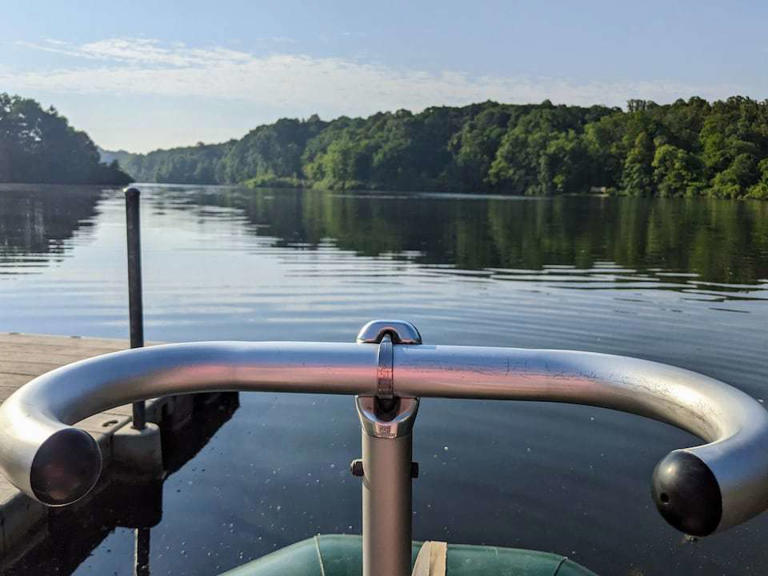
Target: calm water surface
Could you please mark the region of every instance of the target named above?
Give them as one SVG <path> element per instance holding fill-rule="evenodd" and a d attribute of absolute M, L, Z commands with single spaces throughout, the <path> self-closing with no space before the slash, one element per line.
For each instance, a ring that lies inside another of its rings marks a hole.
<path fill-rule="evenodd" d="M 362 323 L 378 316 L 413 320 L 428 343 L 570 348 L 638 356 L 696 370 L 731 383 L 760 399 L 768 394 L 768 203 L 590 198 L 526 199 L 430 195 L 330 193 L 302 191 L 142 186 L 146 339 L 160 341 L 224 339 L 352 341 Z M 664 523 L 648 496 L 653 465 L 668 451 L 694 441 L 688 434 L 641 418 L 584 406 L 423 400 L 415 431 L 415 458 L 421 462 L 421 476 L 414 484 L 414 537 L 533 548 L 563 553 L 604 575 L 768 574 L 768 515 L 709 539 L 690 542 Z M 359 428 L 350 398 L 243 394 L 241 408 L 197 457 L 165 482 L 163 521 L 152 530 L 152 574 L 211 574 L 319 532 L 360 532 L 360 485 L 347 471 L 348 462 L 359 455 Z M 7 188 L 0 192 L 0 330 L 125 338 L 128 334 L 123 201 L 120 192 L 69 188 Z M 133 531 L 117 527 L 76 571 L 77 575 L 131 574 Z"/>

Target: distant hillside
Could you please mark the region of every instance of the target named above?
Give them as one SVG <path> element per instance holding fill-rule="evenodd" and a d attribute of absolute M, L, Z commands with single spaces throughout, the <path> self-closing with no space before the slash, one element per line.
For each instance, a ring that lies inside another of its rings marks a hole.
<path fill-rule="evenodd" d="M 489 102 L 462 107 L 431 107 L 416 115 L 405 110 L 376 114 L 365 119 L 342 117 L 326 123 L 315 116 L 305 120 L 284 119 L 256 128 L 239 140 L 136 154 L 104 151 L 103 158 L 116 161 L 138 181 L 189 183 L 243 183 L 253 186 L 313 186 L 337 189 L 353 188 L 482 192 L 536 195 L 600 192 L 654 196 L 709 196 L 768 198 L 768 103 L 738 96 L 711 103 L 697 97 L 662 106 L 645 100 L 629 101 L 626 112 L 620 108 L 556 106 L 548 101 L 535 105 L 512 105 Z"/>
<path fill-rule="evenodd" d="M 190 147 L 181 147 L 168 150 L 158 150 L 145 154 L 134 154 L 121 150 L 117 151 L 99 150 L 103 162 L 116 161 L 135 181 L 148 182 L 202 184 L 212 184 L 235 181 L 226 179 L 218 173 L 219 165 L 231 142 L 223 144 L 206 145 L 202 144 Z"/>
<path fill-rule="evenodd" d="M 113 162 L 117 162 L 120 164 L 137 155 L 123 150 L 113 151 L 109 151 L 97 146 L 97 150 L 100 156 L 100 161 L 106 164 L 110 164 Z"/>
<path fill-rule="evenodd" d="M 130 177 L 119 169 L 117 163 L 101 164 L 99 153 L 95 145 L 86 133 L 75 129 L 53 108 L 44 109 L 34 100 L 0 93 L 0 182 L 33 183 L 64 183 L 122 185 L 131 181 Z"/>

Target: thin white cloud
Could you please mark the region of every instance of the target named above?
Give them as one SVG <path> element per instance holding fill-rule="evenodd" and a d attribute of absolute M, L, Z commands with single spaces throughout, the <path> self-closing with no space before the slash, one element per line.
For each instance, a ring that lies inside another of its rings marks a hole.
<path fill-rule="evenodd" d="M 247 53 L 219 47 L 203 49 L 191 48 L 182 43 L 176 43 L 164 45 L 158 40 L 143 38 L 113 38 L 79 45 L 73 45 L 53 39 L 47 39 L 42 43 L 17 42 L 17 45 L 33 49 L 89 60 L 109 61 L 118 66 L 184 67 L 208 67 L 226 64 L 241 64 L 253 58 Z"/>
<path fill-rule="evenodd" d="M 317 111 L 325 115 L 369 113 L 400 108 L 418 109 L 437 104 L 462 104 L 490 99 L 508 102 L 538 102 L 547 98 L 557 103 L 622 105 L 629 98 L 653 99 L 661 102 L 696 95 L 712 98 L 724 97 L 739 91 L 737 86 L 720 84 L 702 86 L 673 82 L 658 81 L 577 83 L 566 79 L 492 76 L 477 76 L 458 71 L 432 73 L 416 70 L 403 70 L 380 65 L 336 58 L 319 58 L 306 55 L 274 54 L 263 56 L 222 47 L 196 48 L 144 38 L 114 38 L 77 45 L 52 40 L 24 46 L 69 56 L 75 62 L 63 68 L 34 71 L 0 71 L 0 84 L 18 91 L 30 90 L 56 93 L 157 95 L 173 97 L 188 96 L 227 100 L 236 99 L 299 115 Z"/>
<path fill-rule="evenodd" d="M 227 47 L 196 47 L 144 38 L 113 38 L 78 45 L 51 39 L 35 43 L 17 43 L 17 49 L 41 51 L 52 55 L 45 66 L 21 69 L 10 62 L 0 62 L 0 89 L 67 106 L 62 109 L 75 125 L 87 131 L 104 147 L 147 151 L 152 148 L 222 140 L 236 136 L 258 124 L 271 122 L 282 116 L 307 117 L 315 112 L 327 119 L 342 115 L 359 116 L 402 108 L 418 111 L 431 105 L 459 105 L 488 100 L 513 103 L 531 103 L 549 99 L 556 103 L 624 105 L 630 97 L 666 102 L 695 95 L 714 99 L 745 92 L 741 86 L 722 84 L 700 85 L 660 81 L 616 82 L 578 82 L 564 78 L 478 75 L 452 69 L 433 73 L 415 69 L 400 69 L 355 59 L 325 58 L 276 51 L 266 56 Z M 284 45 L 289 39 L 261 39 L 274 49 Z"/>

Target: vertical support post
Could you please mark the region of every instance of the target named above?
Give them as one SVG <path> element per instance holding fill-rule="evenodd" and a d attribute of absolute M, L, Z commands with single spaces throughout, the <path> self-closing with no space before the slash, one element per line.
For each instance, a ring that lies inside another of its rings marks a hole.
<path fill-rule="evenodd" d="M 417 414 L 419 401 L 414 398 L 397 398 L 392 411 L 382 412 L 379 399 L 375 397 L 357 397 L 356 402 L 362 429 L 362 466 L 353 464 L 353 473 L 356 467 L 363 477 L 362 499 L 363 533 L 363 576 L 410 576 L 412 549 L 412 480 L 414 467 L 412 463 L 412 428 Z"/>
<path fill-rule="evenodd" d="M 374 320 L 363 326 L 356 337 L 358 344 L 378 344 L 377 367 L 377 392 L 375 396 L 357 396 L 356 403 L 362 429 L 362 460 L 352 461 L 352 474 L 363 478 L 363 576 L 410 576 L 412 549 L 412 479 L 418 476 L 418 465 L 412 462 L 412 431 L 419 405 L 418 398 L 398 398 L 395 388 L 393 345 L 419 345 L 422 341 L 420 333 L 412 323 L 395 320 Z"/>
<path fill-rule="evenodd" d="M 135 529 L 134 576 L 150 576 L 150 528 L 145 527 Z"/>
<path fill-rule="evenodd" d="M 129 309 L 130 343 L 131 348 L 144 347 L 143 310 L 141 260 L 140 221 L 140 191 L 134 187 L 125 189 L 126 215 L 128 282 L 129 294 Z M 149 576 L 150 528 L 137 528 L 135 532 L 134 563 L 134 576 Z M 144 400 L 132 403 L 132 427 L 137 430 L 146 430 L 146 409 Z"/>
<path fill-rule="evenodd" d="M 140 191 L 133 186 L 125 190 L 126 215 L 128 277 L 129 299 L 130 343 L 131 348 L 144 347 L 141 254 L 140 229 Z M 142 430 L 146 427 L 145 401 L 138 401 L 133 403 L 133 429 Z"/>

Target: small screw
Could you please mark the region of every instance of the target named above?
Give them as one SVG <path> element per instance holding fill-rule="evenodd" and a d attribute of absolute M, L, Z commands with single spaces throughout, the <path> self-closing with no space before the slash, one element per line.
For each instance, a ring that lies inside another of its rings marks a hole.
<path fill-rule="evenodd" d="M 354 459 L 350 464 L 350 471 L 353 476 L 358 477 L 363 477 L 364 473 L 363 466 L 363 461 L 360 459 Z"/>

